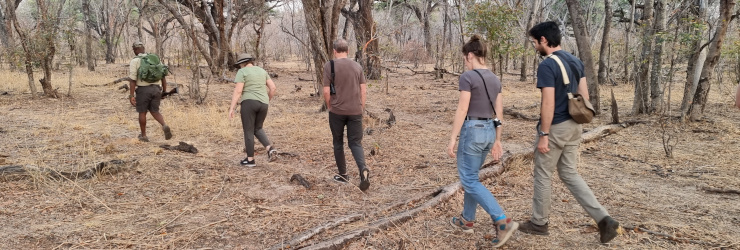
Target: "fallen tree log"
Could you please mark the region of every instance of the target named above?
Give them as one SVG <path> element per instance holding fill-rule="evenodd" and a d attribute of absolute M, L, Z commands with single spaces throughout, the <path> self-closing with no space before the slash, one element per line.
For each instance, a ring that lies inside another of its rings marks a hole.
<path fill-rule="evenodd" d="M 34 166 L 10 166 L 0 167 L 0 177 L 5 180 L 10 179 L 19 179 L 42 175 L 55 180 L 70 180 L 89 179 L 101 174 L 115 174 L 125 169 L 130 168 L 138 164 L 137 161 L 128 162 L 121 160 L 112 160 L 110 161 L 97 163 L 95 166 L 83 171 L 68 172 L 60 171 L 49 168 Z"/>
<path fill-rule="evenodd" d="M 196 154 L 197 152 L 198 154 L 198 149 L 193 146 L 193 145 L 183 142 L 179 142 L 179 145 L 175 146 L 165 145 L 160 145 L 160 149 L 161 148 L 169 150 L 174 150 L 179 151 Z"/>
<path fill-rule="evenodd" d="M 299 184 L 300 184 L 306 188 L 306 189 L 310 189 L 311 187 L 310 183 L 304 178 L 299 174 L 295 174 L 293 175 L 292 175 L 289 181 L 292 182 L 295 180 L 299 182 Z"/>
<path fill-rule="evenodd" d="M 397 226 L 406 221 L 413 218 L 416 214 L 450 199 L 456 193 L 461 190 L 461 182 L 456 182 L 437 189 L 433 192 L 412 198 L 410 201 L 420 201 L 427 197 L 431 197 L 429 200 L 414 208 L 386 217 L 378 219 L 364 226 L 329 239 L 303 248 L 313 250 L 340 249 L 353 240 L 393 227 Z M 483 180 L 497 176 L 505 171 L 506 165 L 515 159 L 529 157 L 534 154 L 530 147 L 522 147 L 513 152 L 507 151 L 501 159 L 501 165 L 493 166 L 499 162 L 490 162 L 484 165 L 479 174 L 479 178 Z M 623 123 L 625 124 L 607 125 L 598 127 L 582 135 L 582 141 L 585 142 L 593 141 L 614 133 L 635 123 Z M 292 242 L 289 247 L 277 248 L 275 249 L 288 249 L 297 247 L 303 242 Z M 408 204 L 408 200 L 401 203 L 392 204 L 391 209 Z M 375 216 L 383 213 L 381 212 L 374 212 Z M 303 239 L 306 240 L 310 239 L 310 237 Z M 342 220 L 346 219 L 347 217 L 342 218 Z"/>
<path fill-rule="evenodd" d="M 507 115 L 517 118 L 532 121 L 538 121 L 539 119 L 540 118 L 536 116 L 532 116 L 524 114 L 511 108 L 504 108 L 504 114 Z"/>

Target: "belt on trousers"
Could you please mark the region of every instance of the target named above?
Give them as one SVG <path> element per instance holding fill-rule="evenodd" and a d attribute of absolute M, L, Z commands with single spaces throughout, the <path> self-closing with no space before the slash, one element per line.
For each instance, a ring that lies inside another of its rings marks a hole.
<path fill-rule="evenodd" d="M 469 120 L 492 120 L 492 118 L 475 117 L 473 116 L 466 116 L 466 118 L 464 119 Z"/>

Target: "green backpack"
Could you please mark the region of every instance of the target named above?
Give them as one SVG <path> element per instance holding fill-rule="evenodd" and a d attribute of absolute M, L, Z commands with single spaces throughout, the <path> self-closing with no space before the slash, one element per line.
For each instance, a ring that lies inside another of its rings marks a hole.
<path fill-rule="evenodd" d="M 150 53 L 143 56 L 137 56 L 141 59 L 140 66 L 138 72 L 138 79 L 142 80 L 146 82 L 153 83 L 161 80 L 164 76 L 168 75 L 168 70 L 167 66 L 161 63 L 159 57 L 155 54 Z"/>

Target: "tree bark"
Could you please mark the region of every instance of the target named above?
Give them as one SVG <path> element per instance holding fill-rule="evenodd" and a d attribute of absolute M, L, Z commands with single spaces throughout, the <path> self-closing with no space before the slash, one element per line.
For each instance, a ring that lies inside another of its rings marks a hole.
<path fill-rule="evenodd" d="M 663 54 L 663 47 L 665 40 L 665 34 L 664 36 L 666 18 L 665 15 L 665 0 L 655 0 L 655 6 L 654 34 L 655 34 L 654 39 L 655 45 L 653 52 L 653 62 L 650 85 L 650 113 L 661 112 L 663 107 L 663 91 L 662 86 L 663 81 L 662 66 L 663 62 L 662 58 Z"/>
<path fill-rule="evenodd" d="M 630 46 L 631 34 L 633 29 L 635 16 L 636 2 L 638 1 L 634 0 L 632 2 L 630 16 L 630 20 L 629 24 L 625 33 L 626 38 L 624 54 L 624 72 L 623 76 L 625 80 L 629 81 L 630 77 L 629 72 L 630 63 L 628 62 L 630 57 Z"/>
<path fill-rule="evenodd" d="M 95 61 L 93 56 L 92 45 L 92 29 L 90 17 L 90 0 L 82 0 L 82 10 L 84 18 L 85 26 L 85 43 L 86 61 L 87 67 L 89 71 L 95 71 Z"/>
<path fill-rule="evenodd" d="M 195 32 L 187 23 L 184 19 L 175 8 L 171 6 L 164 0 L 157 0 L 162 5 L 173 15 L 183 28 L 188 37 L 190 38 L 198 49 L 209 66 L 209 67 L 213 73 L 216 69 L 213 60 L 210 54 L 206 49 L 200 42 L 198 37 Z"/>
<path fill-rule="evenodd" d="M 12 21 L 13 25 L 21 40 L 21 44 L 24 51 L 25 59 L 25 65 L 26 71 L 28 78 L 29 88 L 33 99 L 37 98 L 37 90 L 34 82 L 34 78 L 32 62 L 33 61 L 31 53 L 30 42 L 26 33 L 21 28 L 14 11 L 9 11 L 8 13 L 9 17 Z M 14 0 L 6 0 L 7 6 L 13 6 L 14 10 L 16 6 Z"/>
<path fill-rule="evenodd" d="M 699 69 L 703 67 L 705 56 L 705 49 L 702 48 L 703 38 L 698 38 L 693 41 L 690 48 L 691 53 L 689 56 L 688 61 L 686 81 L 681 106 L 681 120 L 686 121 L 687 116 L 689 113 L 690 108 L 693 103 L 693 99 L 698 83 L 698 77 L 701 73 Z M 695 4 L 692 6 L 691 11 L 698 20 L 704 20 L 707 14 L 707 10 L 706 1 L 695 0 Z M 703 37 L 704 29 L 703 31 L 702 25 L 695 29 L 693 26 L 689 26 L 690 33 L 695 36 L 699 37 Z"/>
<path fill-rule="evenodd" d="M 431 34 L 430 22 L 429 17 L 434 10 L 440 4 L 435 0 L 425 0 L 421 1 L 417 1 L 418 5 L 409 3 L 406 1 L 404 1 L 404 5 L 408 8 L 412 10 L 419 21 L 422 25 L 422 29 L 424 41 L 425 49 L 428 55 L 432 55 Z"/>
<path fill-rule="evenodd" d="M 719 28 L 717 28 L 710 44 L 707 54 L 707 60 L 702 70 L 694 97 L 693 104 L 690 108 L 689 113 L 691 118 L 701 118 L 706 107 L 706 106 L 711 85 L 710 79 L 712 78 L 715 68 L 719 62 L 722 47 L 736 4 L 735 0 L 720 0 L 720 11 Z"/>
<path fill-rule="evenodd" d="M 525 32 L 528 32 L 532 27 L 534 22 L 537 15 L 541 0 L 534 0 L 532 4 Z M 527 65 L 528 59 L 527 59 L 532 52 L 527 53 L 523 53 L 521 58 L 522 62 L 521 61 L 520 81 L 527 81 Z M 529 36 L 526 36 L 524 40 L 524 48 L 528 48 L 530 43 Z"/>
<path fill-rule="evenodd" d="M 609 35 L 611 27 L 612 19 L 611 0 L 604 0 L 605 10 L 605 15 L 604 26 L 601 44 L 599 58 L 598 83 L 599 85 L 603 85 L 607 83 L 607 71 L 609 70 L 607 64 L 607 57 L 609 46 Z"/>
<path fill-rule="evenodd" d="M 578 0 L 566 0 L 570 14 L 571 19 L 573 23 L 573 27 L 577 45 L 581 60 L 583 61 L 585 69 L 585 74 L 587 79 L 589 94 L 589 99 L 597 115 L 600 113 L 600 108 L 599 87 L 597 83 L 590 43 L 590 39 L 582 18 L 582 11 Z"/>
<path fill-rule="evenodd" d="M 323 65 L 330 60 L 330 54 L 332 50 L 332 43 L 336 38 L 338 33 L 337 28 L 341 8 L 346 4 L 346 0 L 327 0 L 323 1 L 307 0 L 302 0 L 306 23 L 315 70 L 316 78 L 315 89 L 318 96 L 322 96 Z"/>
<path fill-rule="evenodd" d="M 64 4 L 67 0 L 61 0 L 55 14 L 51 13 L 50 12 L 47 0 L 37 0 L 37 8 L 41 17 L 40 30 L 43 41 L 44 49 L 43 58 L 41 63 L 45 77 L 40 80 L 44 94 L 49 97 L 58 98 L 58 94 L 52 85 L 52 66 L 54 57 L 56 52 L 55 41 L 59 25 L 58 21 L 63 9 Z"/>
<path fill-rule="evenodd" d="M 652 27 L 653 19 L 653 0 L 647 0 L 643 10 L 643 27 L 642 50 L 640 57 L 639 72 L 636 72 L 638 78 L 636 79 L 634 89 L 633 114 L 645 114 L 649 113 L 650 101 L 649 97 L 650 95 L 649 81 L 651 56 L 654 32 Z"/>
<path fill-rule="evenodd" d="M 363 68 L 367 79 L 375 80 L 379 79 L 381 75 L 380 60 L 378 56 L 378 47 L 379 42 L 376 36 L 376 26 L 372 14 L 373 4 L 373 0 L 350 0 L 349 9 L 343 7 L 342 13 L 345 17 L 347 22 L 351 22 L 354 32 L 358 47 L 356 52 L 355 59 Z M 356 3 L 358 7 L 358 11 L 351 11 Z"/>

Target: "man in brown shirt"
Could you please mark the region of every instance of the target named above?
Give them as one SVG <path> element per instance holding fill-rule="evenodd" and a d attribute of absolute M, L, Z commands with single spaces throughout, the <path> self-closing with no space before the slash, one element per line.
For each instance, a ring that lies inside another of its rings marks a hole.
<path fill-rule="evenodd" d="M 333 180 L 344 183 L 348 182 L 343 139 L 345 125 L 347 130 L 348 144 L 360 172 L 360 188 L 363 192 L 369 188 L 369 171 L 365 165 L 364 154 L 362 146 L 362 119 L 366 98 L 366 83 L 362 68 L 359 64 L 348 58 L 348 45 L 346 40 L 338 39 L 333 44 L 333 60 L 324 64 L 323 75 L 323 93 L 329 113 L 329 123 L 333 138 L 334 155 L 338 169 L 338 173 Z"/>

